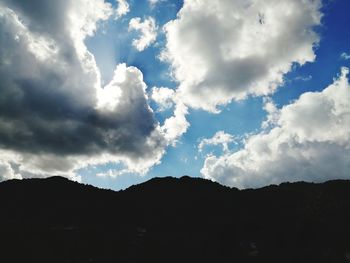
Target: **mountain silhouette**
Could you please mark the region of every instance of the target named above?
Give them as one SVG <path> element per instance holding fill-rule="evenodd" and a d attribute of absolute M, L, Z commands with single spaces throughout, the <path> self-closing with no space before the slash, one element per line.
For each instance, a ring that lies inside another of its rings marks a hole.
<path fill-rule="evenodd" d="M 123 191 L 115 192 L 73 182 L 61 177 L 38 179 L 13 180 L 0 183 L 0 261 L 5 263 L 18 262 L 52 263 L 109 262 L 256 262 L 350 262 L 350 181 L 332 181 L 320 184 L 299 182 L 274 185 L 258 189 L 239 190 L 234 188 L 229 188 L 207 180 L 185 176 L 181 178 L 156 178 L 142 184 L 133 186 Z"/>

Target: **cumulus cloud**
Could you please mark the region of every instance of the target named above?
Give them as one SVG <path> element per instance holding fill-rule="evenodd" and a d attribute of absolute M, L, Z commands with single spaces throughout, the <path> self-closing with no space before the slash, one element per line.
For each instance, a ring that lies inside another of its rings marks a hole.
<path fill-rule="evenodd" d="M 151 95 L 152 100 L 156 102 L 159 108 L 159 111 L 163 111 L 169 109 L 174 106 L 174 101 L 175 91 L 169 88 L 163 87 L 153 87 Z"/>
<path fill-rule="evenodd" d="M 201 140 L 201 141 L 198 146 L 199 152 L 203 151 L 203 149 L 207 146 L 214 145 L 214 146 L 218 145 L 222 145 L 224 153 L 225 152 L 227 152 L 229 148 L 228 149 L 228 144 L 235 142 L 235 139 L 233 135 L 226 133 L 223 131 L 218 131 L 213 137 L 208 139 L 208 138 Z"/>
<path fill-rule="evenodd" d="M 303 64 L 315 60 L 315 55 L 313 49 L 320 39 L 313 29 L 316 25 L 320 25 L 321 15 L 320 11 L 321 1 L 301 0 L 268 0 L 264 1 L 256 0 L 243 1 L 239 0 L 226 0 L 200 1 L 185 0 L 183 7 L 179 12 L 176 19 L 166 24 L 164 28 L 167 40 L 166 45 L 160 58 L 171 63 L 173 76 L 179 83 L 179 91 L 182 95 L 185 103 L 189 106 L 215 112 L 217 105 L 229 103 L 232 99 L 238 100 L 243 99 L 248 95 L 266 95 L 274 92 L 277 87 L 283 83 L 283 75 L 291 70 L 293 63 Z"/>
<path fill-rule="evenodd" d="M 102 0 L 69 0 L 63 1 L 35 0 L 31 1 L 3 0 L 0 4 L 0 72 L 0 155 L 2 176 L 8 178 L 57 175 L 62 175 L 77 179 L 75 172 L 78 168 L 110 162 L 122 162 L 129 172 L 144 173 L 152 166 L 159 163 L 167 145 L 171 143 L 165 133 L 169 129 L 160 127 L 149 104 L 142 73 L 136 67 L 129 67 L 124 64 L 117 65 L 112 81 L 104 87 L 101 86 L 100 74 L 93 55 L 87 50 L 84 41 L 86 37 L 93 35 L 99 23 L 108 19 L 114 12 L 112 6 Z M 172 133 L 171 138 L 175 140 L 176 136 Z"/>
<path fill-rule="evenodd" d="M 263 100 L 264 104 L 263 109 L 268 113 L 267 118 L 266 120 L 262 122 L 261 128 L 266 129 L 275 124 L 279 117 L 279 111 L 271 98 L 267 97 L 266 96 Z"/>
<path fill-rule="evenodd" d="M 175 145 L 179 137 L 183 135 L 186 132 L 190 125 L 186 118 L 186 117 L 188 113 L 188 107 L 185 105 L 180 101 L 176 101 L 175 103 L 175 107 L 174 114 L 170 118 L 166 119 L 162 127 L 161 128 L 162 133 L 168 144 L 170 144 Z"/>
<path fill-rule="evenodd" d="M 157 35 L 158 26 L 157 26 L 154 18 L 150 17 L 146 18 L 143 22 L 141 22 L 141 18 L 137 17 L 136 18 L 132 18 L 129 23 L 129 31 L 135 30 L 140 32 L 140 36 L 138 39 L 134 39 L 132 43 L 135 48 L 139 51 L 143 51 L 144 50 L 156 41 Z"/>
<path fill-rule="evenodd" d="M 167 118 L 161 128 L 162 133 L 168 144 L 175 145 L 180 137 L 186 132 L 190 125 L 186 118 L 188 114 L 188 108 L 182 101 L 182 100 L 174 90 L 164 87 L 153 87 L 151 94 L 152 100 L 156 102 L 158 107 L 158 111 L 164 111 L 169 109 L 174 108 L 173 116 Z"/>
<path fill-rule="evenodd" d="M 321 92 L 309 92 L 302 94 L 298 100 L 278 110 L 270 106 L 269 107 L 274 116 L 270 120 L 274 122 L 274 127 L 252 136 L 246 140 L 244 148 L 234 153 L 227 153 L 221 156 L 208 156 L 201 171 L 204 177 L 220 182 L 224 184 L 241 188 L 252 187 L 258 187 L 269 184 L 276 184 L 286 181 L 314 181 L 318 182 L 327 180 L 340 178 L 349 179 L 350 163 L 350 87 L 347 76 L 349 69 L 343 68 L 340 76 L 328 87 Z"/>
<path fill-rule="evenodd" d="M 128 2 L 125 0 L 118 0 L 116 1 L 118 5 L 118 6 L 116 10 L 115 11 L 116 19 L 117 19 L 127 14 L 130 10 Z"/>

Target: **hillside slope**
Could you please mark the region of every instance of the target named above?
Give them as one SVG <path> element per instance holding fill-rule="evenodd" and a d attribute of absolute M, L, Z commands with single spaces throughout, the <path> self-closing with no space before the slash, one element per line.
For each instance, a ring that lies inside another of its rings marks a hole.
<path fill-rule="evenodd" d="M 0 262 L 48 262 L 52 263 L 75 262 L 262 262 L 350 262 L 350 181 L 333 181 L 321 184 L 301 183 L 285 184 L 258 189 L 241 191 L 228 188 L 206 180 L 184 177 L 180 179 L 170 178 L 158 178 L 119 192 L 104 190 L 76 183 L 60 177 L 54 177 L 46 179 L 29 179 L 21 181 L 15 180 L 0 183 L 1 212 L 0 217 Z"/>

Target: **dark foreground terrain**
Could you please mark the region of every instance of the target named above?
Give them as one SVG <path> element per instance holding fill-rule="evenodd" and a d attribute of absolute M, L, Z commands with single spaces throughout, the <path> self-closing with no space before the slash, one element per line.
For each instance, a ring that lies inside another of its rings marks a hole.
<path fill-rule="evenodd" d="M 350 262 L 350 181 L 333 181 L 322 184 L 298 183 L 266 187 L 261 189 L 240 191 L 236 189 L 231 189 L 209 181 L 184 177 L 180 179 L 169 178 L 155 179 L 119 192 L 103 190 L 69 181 L 59 177 L 46 179 L 30 179 L 22 181 L 8 181 L 0 184 L 0 263 L 23 262 L 47 263 L 114 262 L 163 262 L 280 262 Z"/>

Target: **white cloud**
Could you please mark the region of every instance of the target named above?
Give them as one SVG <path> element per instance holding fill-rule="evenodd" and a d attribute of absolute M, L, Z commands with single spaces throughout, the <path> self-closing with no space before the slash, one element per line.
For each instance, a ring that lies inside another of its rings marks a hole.
<path fill-rule="evenodd" d="M 167 144 L 175 146 L 181 136 L 186 132 L 190 125 L 186 117 L 188 114 L 188 108 L 182 101 L 182 100 L 174 90 L 164 87 L 153 87 L 151 94 L 152 100 L 156 102 L 158 107 L 158 111 L 164 111 L 174 107 L 173 116 L 166 119 L 160 129 L 163 135 L 167 142 Z"/>
<path fill-rule="evenodd" d="M 188 113 L 188 109 L 186 105 L 179 101 L 175 101 L 175 107 L 174 114 L 170 118 L 166 119 L 162 127 L 161 126 L 161 130 L 168 144 L 170 144 L 175 145 L 179 137 L 183 135 L 187 130 L 190 125 L 186 118 L 186 117 Z"/>
<path fill-rule="evenodd" d="M 227 0 L 199 1 L 185 0 L 183 8 L 179 12 L 176 19 L 166 24 L 164 28 L 167 40 L 166 47 L 161 56 L 162 59 L 171 63 L 174 77 L 179 83 L 179 92 L 188 106 L 216 112 L 216 105 L 229 103 L 232 99 L 243 99 L 248 95 L 266 95 L 272 93 L 283 81 L 283 75 L 291 70 L 293 63 L 303 64 L 315 60 L 315 55 L 313 49 L 320 39 L 313 30 L 315 26 L 320 25 L 321 14 L 320 13 L 321 1 L 289 0 L 268 0 L 264 1 L 256 0 L 245 1 L 237 0 Z"/>
<path fill-rule="evenodd" d="M 235 139 L 233 135 L 226 133 L 223 131 L 218 131 L 212 138 L 206 139 L 201 140 L 201 141 L 198 146 L 199 152 L 202 152 L 205 146 L 212 145 L 216 146 L 217 145 L 222 145 L 224 153 L 228 151 L 228 144 L 235 142 Z"/>
<path fill-rule="evenodd" d="M 88 50 L 84 42 L 87 36 L 92 36 L 100 23 L 108 19 L 113 13 L 112 6 L 102 0 L 69 0 L 65 1 L 33 0 L 30 5 L 25 1 L 15 1 L 5 0 L 0 3 L 0 90 L 0 154 L 2 179 L 38 176 L 63 175 L 79 181 L 76 171 L 84 167 L 112 162 L 122 163 L 127 171 L 141 174 L 160 161 L 168 145 L 173 144 L 183 131 L 175 126 L 185 122 L 185 109 L 179 106 L 164 127 L 160 126 L 148 104 L 148 98 L 142 73 L 136 68 L 121 64 L 117 66 L 111 82 L 104 87 L 101 86 L 100 74 L 93 55 Z"/>
<path fill-rule="evenodd" d="M 129 23 L 129 31 L 133 30 L 138 31 L 140 32 L 140 36 L 138 39 L 134 39 L 132 43 L 135 48 L 139 51 L 143 51 L 144 50 L 156 41 L 158 28 L 156 24 L 155 19 L 151 17 L 146 18 L 143 22 L 141 22 L 141 18 L 137 17 L 136 18 L 132 18 Z"/>
<path fill-rule="evenodd" d="M 129 170 L 127 169 L 115 170 L 111 169 L 106 172 L 97 173 L 96 176 L 101 177 L 105 177 L 116 178 L 124 175 L 129 173 Z"/>
<path fill-rule="evenodd" d="M 297 76 L 295 79 L 295 80 L 300 81 L 306 81 L 304 82 L 312 80 L 312 76 L 310 75 L 306 76 Z"/>
<path fill-rule="evenodd" d="M 157 104 L 159 108 L 159 111 L 163 111 L 171 108 L 174 104 L 174 98 L 175 94 L 174 90 L 164 87 L 153 87 L 152 90 L 151 97 Z"/>
<path fill-rule="evenodd" d="M 152 6 L 156 5 L 159 1 L 160 0 L 148 0 L 148 1 L 150 4 Z"/>
<path fill-rule="evenodd" d="M 275 124 L 278 119 L 280 114 L 276 106 L 270 97 L 266 97 L 262 100 L 264 101 L 264 105 L 263 109 L 268 113 L 267 119 L 266 120 L 262 122 L 261 128 L 266 129 Z"/>
<path fill-rule="evenodd" d="M 116 17 L 117 19 L 127 14 L 130 10 L 129 5 L 127 1 L 128 0 L 116 0 L 116 1 L 118 5 L 117 9 L 115 11 Z"/>
<path fill-rule="evenodd" d="M 21 175 L 16 173 L 11 166 L 10 163 L 0 160 L 0 181 L 14 179 L 22 179 Z"/>
<path fill-rule="evenodd" d="M 148 0 L 150 7 L 153 8 L 158 4 L 161 2 L 165 2 L 167 0 Z"/>
<path fill-rule="evenodd" d="M 340 56 L 341 59 L 345 60 L 349 60 L 350 59 L 350 55 L 345 52 L 343 52 Z"/>
<path fill-rule="evenodd" d="M 301 95 L 299 99 L 279 110 L 272 109 L 274 126 L 270 129 L 249 137 L 246 141 L 243 149 L 233 153 L 227 153 L 218 157 L 213 155 L 206 158 L 204 166 L 201 171 L 204 177 L 220 182 L 224 184 L 241 188 L 252 187 L 258 187 L 269 184 L 275 184 L 287 181 L 314 181 L 318 182 L 327 180 L 340 178 L 349 179 L 350 163 L 350 88 L 347 77 L 348 69 L 343 67 L 341 76 L 331 85 L 321 92 L 308 92 Z"/>

